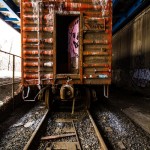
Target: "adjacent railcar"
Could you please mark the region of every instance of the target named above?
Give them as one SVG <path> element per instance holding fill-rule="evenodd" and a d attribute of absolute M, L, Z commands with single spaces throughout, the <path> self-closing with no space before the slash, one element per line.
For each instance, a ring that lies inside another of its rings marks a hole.
<path fill-rule="evenodd" d="M 108 87 L 111 83 L 111 73 L 112 51 L 112 0 L 21 0 L 21 23 L 22 45 L 22 55 L 23 59 L 22 64 L 22 83 L 24 87 L 38 87 L 40 91 L 46 91 L 45 94 L 50 93 L 50 97 L 57 97 L 62 100 L 76 99 L 81 91 L 85 92 L 88 97 L 96 97 L 96 92 L 93 90 L 90 91 L 90 85 L 104 85 L 104 96 L 108 97 Z M 50 99 L 45 96 L 46 102 L 48 104 Z"/>

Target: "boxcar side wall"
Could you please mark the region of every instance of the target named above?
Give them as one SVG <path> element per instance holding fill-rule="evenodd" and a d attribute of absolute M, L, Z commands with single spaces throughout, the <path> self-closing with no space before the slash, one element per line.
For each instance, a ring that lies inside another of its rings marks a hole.
<path fill-rule="evenodd" d="M 136 17 L 128 24 L 121 30 L 113 36 L 113 83 L 118 86 L 125 87 L 131 90 L 137 90 L 143 93 L 148 94 L 150 89 L 150 20 L 150 6 L 147 7 L 147 8 Z"/>
<path fill-rule="evenodd" d="M 38 1 L 30 0 L 21 0 L 21 23 L 22 45 L 22 55 L 23 59 L 22 64 L 22 74 L 23 84 L 33 85 L 46 84 L 61 84 L 66 83 L 66 78 L 68 77 L 72 79 L 71 83 L 74 84 L 107 84 L 107 85 L 111 83 L 111 72 L 112 50 L 112 0 L 54 0 L 42 0 Z M 71 23 L 78 18 L 74 17 L 70 17 L 74 15 L 79 17 L 79 29 L 75 29 L 75 33 L 79 32 L 77 37 L 77 34 L 71 33 L 72 37 L 70 38 L 77 38 L 77 41 L 70 40 L 77 49 L 78 46 L 78 53 L 75 48 L 72 54 L 66 53 L 72 50 L 66 50 L 66 44 L 68 47 L 68 37 L 67 28 L 68 26 L 72 27 Z M 62 23 L 62 30 L 61 25 L 57 25 L 57 22 L 60 23 L 62 18 L 59 15 L 65 16 Z M 60 26 L 60 30 L 56 28 Z M 61 40 L 59 39 L 61 36 Z"/>

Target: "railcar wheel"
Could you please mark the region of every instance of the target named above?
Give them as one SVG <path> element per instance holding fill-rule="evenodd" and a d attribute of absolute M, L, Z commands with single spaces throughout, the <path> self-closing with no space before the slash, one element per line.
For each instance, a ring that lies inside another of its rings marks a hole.
<path fill-rule="evenodd" d="M 49 108 L 49 89 L 46 89 L 45 94 L 45 104 L 46 108 L 50 109 Z"/>
<path fill-rule="evenodd" d="M 45 94 L 45 105 L 47 109 L 51 109 L 52 105 L 52 93 L 50 89 L 46 89 Z"/>
<path fill-rule="evenodd" d="M 91 100 L 91 96 L 90 89 L 86 87 L 84 93 L 84 100 L 85 108 L 88 109 L 90 108 Z"/>

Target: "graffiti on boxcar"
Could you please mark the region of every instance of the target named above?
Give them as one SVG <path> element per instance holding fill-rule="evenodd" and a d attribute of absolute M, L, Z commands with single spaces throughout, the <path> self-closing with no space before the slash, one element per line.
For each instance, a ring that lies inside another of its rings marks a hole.
<path fill-rule="evenodd" d="M 69 27 L 69 31 L 68 35 L 69 33 L 68 37 L 69 41 L 68 40 L 69 47 L 69 51 L 71 59 L 71 68 L 73 68 L 78 69 L 78 65 L 79 53 L 79 18 L 78 18 L 72 22 Z"/>
<path fill-rule="evenodd" d="M 115 83 L 119 83 L 121 80 L 121 70 L 120 69 L 116 69 L 114 72 L 114 70 L 112 71 L 113 75 L 113 79 Z"/>
<path fill-rule="evenodd" d="M 133 71 L 133 74 L 132 79 L 137 86 L 142 87 L 146 87 L 150 86 L 150 69 L 143 68 L 145 69 L 137 69 Z"/>

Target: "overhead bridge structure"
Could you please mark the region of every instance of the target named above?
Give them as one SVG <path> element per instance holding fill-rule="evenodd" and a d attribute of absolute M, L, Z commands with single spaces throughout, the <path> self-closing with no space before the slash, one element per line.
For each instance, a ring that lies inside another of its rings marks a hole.
<path fill-rule="evenodd" d="M 20 32 L 20 8 L 17 4 L 15 0 L 14 1 L 12 0 L 0 0 L 0 18 L 8 24 L 13 28 L 19 32 Z"/>

